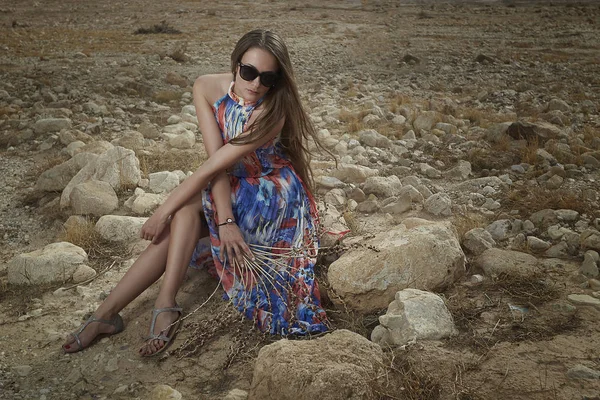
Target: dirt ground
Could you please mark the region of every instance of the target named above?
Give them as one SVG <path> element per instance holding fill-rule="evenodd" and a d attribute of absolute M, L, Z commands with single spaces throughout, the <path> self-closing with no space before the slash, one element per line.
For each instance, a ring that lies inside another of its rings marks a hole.
<path fill-rule="evenodd" d="M 287 40 L 304 100 L 312 113 L 326 103 L 355 109 L 363 91 L 379 92 L 383 101 L 400 98 L 409 103 L 453 99 L 463 111 L 492 122 L 497 116 L 532 116 L 537 111 L 511 99 L 511 91 L 526 93 L 533 104 L 558 97 L 568 102 L 589 100 L 600 106 L 600 6 L 597 2 L 537 1 L 425 2 L 352 0 L 291 2 L 283 1 L 127 1 L 23 0 L 19 2 L 0 2 L 0 74 L 3 87 L 27 104 L 35 102 L 31 93 L 61 86 L 68 87 L 67 109 L 77 102 L 94 100 L 127 110 L 132 117 L 124 125 L 138 123 L 145 117 L 163 126 L 169 115 L 179 113 L 181 104 L 162 100 L 160 96 L 179 96 L 191 88 L 176 89 L 164 80 L 169 72 L 176 72 L 190 81 L 202 74 L 227 71 L 232 48 L 241 34 L 258 27 L 274 29 Z M 157 290 L 155 286 L 122 312 L 128 329 L 82 352 L 65 356 L 59 347 L 64 333 L 75 329 L 126 271 L 128 255 L 106 252 L 94 256 L 90 265 L 104 273 L 91 284 L 56 293 L 59 285 L 27 289 L 7 287 L 5 270 L 0 270 L 0 399 L 69 399 L 146 398 L 155 385 L 162 383 L 177 389 L 187 399 L 222 399 L 231 388 L 250 389 L 254 359 L 260 347 L 275 339 L 258 335 L 221 301 L 219 293 L 188 319 L 168 358 L 140 359 L 136 353 L 149 324 L 151 306 Z M 468 286 L 469 276 L 443 293 L 456 320 L 461 335 L 443 343 L 417 343 L 399 357 L 407 362 L 397 369 L 403 379 L 382 390 L 381 399 L 600 399 L 600 380 L 570 379 L 565 373 L 577 363 L 600 369 L 600 309 L 570 306 L 565 296 L 578 291 L 577 273 L 581 259 L 546 264 L 543 278 L 525 282 L 499 281 L 477 286 Z M 65 216 L 39 206 L 45 199 L 32 198 L 32 187 L 42 168 L 61 156 L 58 150 L 40 151 L 37 143 L 14 143 L 3 137 L 0 152 L 0 236 L 0 263 L 58 240 Z M 190 271 L 179 300 L 186 310 L 194 310 L 212 294 L 215 284 L 204 272 Z M 369 335 L 377 316 L 350 316 L 329 304 L 333 323 Z M 182 32 L 178 34 L 133 34 L 137 29 L 162 23 Z M 429 394 L 418 395 L 398 387 L 409 383 L 411 374 L 417 374 Z M 14 120 L 22 107 L 17 103 L 0 110 L 1 118 Z M 360 221 L 372 230 L 384 229 L 387 222 L 365 219 Z M 149 115 L 143 105 L 160 101 L 164 109 Z M 121 77 L 134 78 L 136 86 L 116 85 Z M 330 126 L 331 133 L 343 135 L 345 126 Z M 119 131 L 101 133 L 108 140 L 118 137 Z M 524 312 L 510 305 L 527 307 Z"/>

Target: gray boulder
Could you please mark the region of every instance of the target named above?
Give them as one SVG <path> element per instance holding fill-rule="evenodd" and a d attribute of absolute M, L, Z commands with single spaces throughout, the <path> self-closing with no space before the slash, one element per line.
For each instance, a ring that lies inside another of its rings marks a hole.
<path fill-rule="evenodd" d="M 261 349 L 256 360 L 251 387 L 248 398 L 256 400 L 271 399 L 284 400 L 311 399 L 334 400 L 360 400 L 376 396 L 371 386 L 383 366 L 383 353 L 380 347 L 360 335 L 347 330 L 337 330 L 323 337 L 308 341 L 293 341 L 282 339 Z"/>
<path fill-rule="evenodd" d="M 95 228 L 96 230 L 104 239 L 112 241 L 128 241 L 136 239 L 139 239 L 141 228 L 148 218 L 141 217 L 120 216 L 114 215 L 103 215 L 97 222 Z"/>
<path fill-rule="evenodd" d="M 450 284 L 465 267 L 465 257 L 451 224 L 447 223 L 437 223 L 411 218 L 411 227 L 402 224 L 389 231 L 383 232 L 363 243 L 368 246 L 373 246 L 377 251 L 363 248 L 351 249 L 330 265 L 328 273 L 328 278 L 333 290 L 352 309 L 363 312 L 373 312 L 387 307 L 398 291 L 409 287 L 430 290 Z"/>
<path fill-rule="evenodd" d="M 58 282 L 65 282 L 71 279 L 77 268 L 87 263 L 88 259 L 86 252 L 81 248 L 65 241 L 47 245 L 43 249 L 18 255 L 8 262 L 8 284 L 21 285 L 29 285 Z"/>
<path fill-rule="evenodd" d="M 337 169 L 334 169 L 331 174 L 334 177 L 339 179 L 344 182 L 349 183 L 363 183 L 369 177 L 377 176 L 380 172 L 376 169 L 372 169 L 368 167 L 358 165 L 350 164 L 340 164 Z"/>
<path fill-rule="evenodd" d="M 366 195 L 373 194 L 379 197 L 384 198 L 390 197 L 398 195 L 402 187 L 400 180 L 397 176 L 393 175 L 387 177 L 375 176 L 367 178 L 362 188 L 363 191 Z"/>
<path fill-rule="evenodd" d="M 73 177 L 88 163 L 96 159 L 97 155 L 89 153 L 78 153 L 68 160 L 45 171 L 40 175 L 36 182 L 35 187 L 38 190 L 50 192 L 57 191 L 62 191 Z"/>
<path fill-rule="evenodd" d="M 491 234 L 486 230 L 482 228 L 475 228 L 466 232 L 464 236 L 462 244 L 467 249 L 474 255 L 479 255 L 488 249 L 493 248 L 496 244 Z"/>
<path fill-rule="evenodd" d="M 70 203 L 75 213 L 81 215 L 91 215 L 100 216 L 108 214 L 118 207 L 118 198 L 114 190 L 110 184 L 106 182 L 94 180 L 90 180 L 75 186 L 71 192 L 70 197 Z"/>
<path fill-rule="evenodd" d="M 516 251 L 492 248 L 485 251 L 475 259 L 474 264 L 483 271 L 488 276 L 496 276 L 504 274 L 519 276 L 530 276 L 541 271 L 538 261 L 534 256 L 524 253 Z"/>
<path fill-rule="evenodd" d="M 72 125 L 72 121 L 67 118 L 47 118 L 36 121 L 33 127 L 35 133 L 39 135 L 49 133 L 58 132 L 63 129 L 70 129 Z"/>
<path fill-rule="evenodd" d="M 391 302 L 385 315 L 379 317 L 380 324 L 372 331 L 371 340 L 383 346 L 401 346 L 415 340 L 437 340 L 449 337 L 457 333 L 452 317 L 443 300 L 437 295 L 433 293 L 416 289 L 405 289 L 396 293 L 395 300 Z"/>

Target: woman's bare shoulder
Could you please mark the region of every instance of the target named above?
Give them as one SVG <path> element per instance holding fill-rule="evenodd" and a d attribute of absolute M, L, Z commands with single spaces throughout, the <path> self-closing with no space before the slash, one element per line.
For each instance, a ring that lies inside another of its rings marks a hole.
<path fill-rule="evenodd" d="M 230 73 L 224 73 L 222 74 L 213 74 L 203 75 L 197 78 L 194 84 L 194 96 L 201 95 L 205 97 L 209 104 L 213 104 L 227 92 L 230 84 L 233 79 L 233 75 Z"/>

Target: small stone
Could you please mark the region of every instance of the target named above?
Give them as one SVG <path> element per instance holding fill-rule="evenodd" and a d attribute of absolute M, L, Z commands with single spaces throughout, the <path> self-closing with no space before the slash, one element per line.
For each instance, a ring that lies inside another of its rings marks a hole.
<path fill-rule="evenodd" d="M 473 284 L 477 284 L 482 283 L 485 279 L 484 275 L 476 274 L 471 276 L 470 281 Z"/>
<path fill-rule="evenodd" d="M 567 376 L 572 379 L 600 379 L 600 371 L 595 370 L 580 364 L 578 364 L 571 368 L 567 372 Z"/>
<path fill-rule="evenodd" d="M 180 400 L 183 398 L 181 393 L 167 385 L 157 385 L 150 394 L 149 400 Z"/>
<path fill-rule="evenodd" d="M 589 279 L 588 283 L 590 288 L 593 290 L 600 290 L 600 280 L 594 279 Z"/>
<path fill-rule="evenodd" d="M 92 268 L 86 265 L 81 265 L 76 269 L 72 276 L 72 279 L 74 283 L 81 283 L 93 278 L 96 276 L 96 271 Z"/>
<path fill-rule="evenodd" d="M 21 365 L 13 368 L 13 369 L 20 377 L 24 377 L 28 376 L 31 372 L 32 371 L 32 367 L 28 365 Z"/>
<path fill-rule="evenodd" d="M 580 272 L 587 277 L 592 278 L 598 277 L 599 271 L 597 263 L 598 257 L 598 253 L 592 250 L 588 250 L 584 255 L 584 260 L 580 268 Z"/>
<path fill-rule="evenodd" d="M 571 294 L 567 296 L 568 300 L 575 304 L 582 305 L 590 306 L 594 306 L 598 308 L 600 308 L 600 299 L 597 299 L 591 296 L 582 294 Z"/>
<path fill-rule="evenodd" d="M 109 359 L 107 364 L 105 367 L 105 371 L 108 372 L 114 372 L 118 370 L 119 369 L 118 362 L 118 358 L 115 356 Z"/>
<path fill-rule="evenodd" d="M 547 250 L 551 245 L 551 243 L 549 243 L 534 236 L 528 236 L 527 239 L 527 244 L 529 248 L 530 249 L 535 252 Z"/>
<path fill-rule="evenodd" d="M 225 400 L 246 400 L 248 397 L 248 392 L 245 391 L 240 389 L 232 389 L 232 390 L 228 392 L 226 396 L 222 399 Z"/>

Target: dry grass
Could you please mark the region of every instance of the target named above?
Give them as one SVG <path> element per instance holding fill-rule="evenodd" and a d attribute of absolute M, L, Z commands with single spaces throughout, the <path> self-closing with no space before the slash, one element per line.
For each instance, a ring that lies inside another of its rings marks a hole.
<path fill-rule="evenodd" d="M 384 360 L 383 373 L 376 379 L 374 379 L 371 387 L 378 399 L 427 400 L 437 400 L 442 398 L 443 390 L 442 386 L 439 381 L 423 367 L 418 355 L 409 352 L 398 350 L 389 350 L 384 353 Z"/>
<path fill-rule="evenodd" d="M 460 240 L 464 237 L 465 233 L 471 230 L 476 228 L 480 228 L 486 226 L 489 222 L 485 216 L 479 213 L 469 213 L 467 214 L 463 214 L 457 215 L 453 218 L 452 223 L 457 232 L 457 236 Z"/>
<path fill-rule="evenodd" d="M 179 101 L 183 95 L 183 91 L 162 90 L 164 91 L 158 91 L 153 94 L 153 100 L 160 103 L 168 103 L 172 101 Z"/>
<path fill-rule="evenodd" d="M 129 251 L 126 245 L 120 242 L 116 243 L 105 240 L 95 229 L 95 222 L 87 217 L 84 221 L 68 225 L 58 237 L 59 240 L 68 242 L 80 247 L 85 250 L 90 259 L 123 258 Z"/>
<path fill-rule="evenodd" d="M 528 140 L 526 146 L 520 149 L 519 154 L 520 152 L 521 162 L 523 163 L 527 163 L 534 166 L 537 162 L 538 158 L 537 152 L 540 148 L 539 143 L 540 145 L 537 135 L 530 140 Z"/>
<path fill-rule="evenodd" d="M 355 235 L 360 235 L 360 234 L 362 230 L 360 226 L 360 224 L 357 218 L 355 213 L 351 211 L 345 211 L 342 215 L 343 218 L 346 224 L 350 230 L 352 235 L 357 236 Z"/>
<path fill-rule="evenodd" d="M 141 27 L 135 30 L 134 34 L 181 34 L 181 31 L 171 26 L 164 20 L 157 24 L 156 24 L 148 28 Z"/>
<path fill-rule="evenodd" d="M 449 340 L 449 346 L 461 348 L 467 347 L 486 355 L 497 342 L 518 342 L 528 340 L 538 341 L 547 340 L 561 333 L 577 329 L 581 323 L 577 313 L 552 312 L 550 307 L 543 308 L 546 304 L 563 296 L 564 287 L 553 281 L 543 274 L 529 276 L 502 274 L 496 278 L 486 281 L 483 285 L 475 287 L 456 286 L 446 293 L 448 309 L 453 316 L 459 335 Z M 482 319 L 483 312 L 494 317 L 496 322 L 487 322 Z"/>
<path fill-rule="evenodd" d="M 180 170 L 185 172 L 190 171 L 195 171 L 207 158 L 204 151 L 196 149 L 189 150 L 173 149 L 156 151 L 149 155 L 139 155 L 140 167 L 143 176 L 147 177 L 151 173 L 163 171 L 171 171 Z"/>
<path fill-rule="evenodd" d="M 527 216 L 544 209 L 567 209 L 574 210 L 582 214 L 586 214 L 593 217 L 598 216 L 598 210 L 594 208 L 592 204 L 584 199 L 583 194 L 575 190 L 564 188 L 550 190 L 539 186 L 528 186 L 524 187 L 512 188 L 504 193 L 504 198 L 498 200 L 502 203 L 502 211 L 518 210 L 522 216 Z"/>
<path fill-rule="evenodd" d="M 348 110 L 342 109 L 339 114 L 338 118 L 340 122 L 344 123 L 347 128 L 349 132 L 354 133 L 362 130 L 367 127 L 363 122 L 363 118 L 371 112 L 368 110 L 361 110 L 353 112 Z"/>

